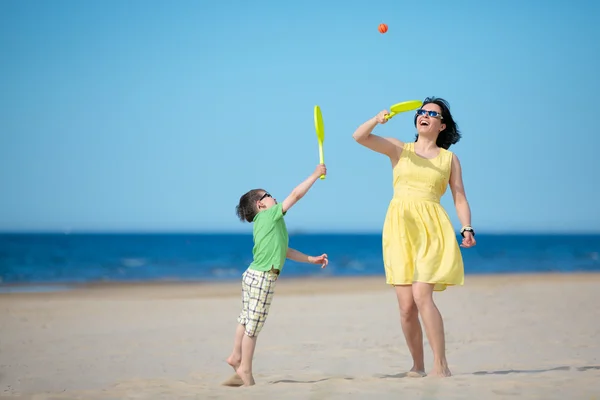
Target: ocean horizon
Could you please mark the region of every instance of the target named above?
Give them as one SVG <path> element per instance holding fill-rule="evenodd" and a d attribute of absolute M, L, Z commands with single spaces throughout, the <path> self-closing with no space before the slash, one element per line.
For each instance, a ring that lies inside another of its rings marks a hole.
<path fill-rule="evenodd" d="M 75 284 L 122 282 L 200 281 L 209 282 L 238 280 L 252 260 L 252 232 L 174 233 L 155 232 L 135 233 L 116 232 L 108 233 L 17 233 L 0 233 L 0 286 Z M 477 247 L 462 250 L 465 266 L 465 274 L 556 273 L 600 272 L 600 233 L 483 233 L 477 235 Z M 383 262 L 381 252 L 381 233 L 312 233 L 290 231 L 290 247 L 311 255 L 327 253 L 330 261 L 328 268 L 322 270 L 317 266 L 288 260 L 281 271 L 284 277 L 336 276 L 383 276 Z"/>

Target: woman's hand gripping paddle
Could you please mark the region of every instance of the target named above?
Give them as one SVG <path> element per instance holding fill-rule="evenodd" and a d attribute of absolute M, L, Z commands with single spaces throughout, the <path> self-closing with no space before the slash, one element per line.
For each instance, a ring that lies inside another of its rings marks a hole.
<path fill-rule="evenodd" d="M 394 104 L 390 108 L 390 113 L 385 116 L 386 120 L 390 119 L 397 114 L 404 112 L 418 109 L 422 105 L 422 101 L 416 100 L 412 100 L 408 101 L 402 102 Z"/>
<path fill-rule="evenodd" d="M 317 104 L 314 108 L 314 120 L 317 138 L 318 139 L 320 159 L 320 163 L 324 165 L 324 160 L 323 145 L 325 136 L 324 127 L 321 111 L 319 106 Z M 320 177 L 321 181 L 325 179 L 325 175 L 321 175 Z"/>

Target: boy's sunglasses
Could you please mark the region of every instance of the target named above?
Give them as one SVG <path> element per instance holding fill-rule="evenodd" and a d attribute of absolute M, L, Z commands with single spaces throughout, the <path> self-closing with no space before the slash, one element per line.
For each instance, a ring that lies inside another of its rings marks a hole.
<path fill-rule="evenodd" d="M 265 192 L 263 196 L 258 200 L 261 201 L 265 198 L 267 197 L 271 197 L 272 199 L 272 196 L 267 192 Z"/>
<path fill-rule="evenodd" d="M 440 113 L 439 113 L 435 111 L 420 109 L 419 108 L 416 112 L 417 115 L 422 115 L 420 116 L 428 115 L 431 117 L 435 118 L 439 117 L 441 119 L 443 118 Z"/>

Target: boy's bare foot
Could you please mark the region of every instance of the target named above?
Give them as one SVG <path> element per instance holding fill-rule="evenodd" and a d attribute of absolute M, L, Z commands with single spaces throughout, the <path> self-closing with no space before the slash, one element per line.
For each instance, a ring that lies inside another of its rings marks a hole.
<path fill-rule="evenodd" d="M 236 354 L 232 354 L 227 358 L 226 362 L 236 371 L 239 367 L 241 363 L 241 356 L 235 355 Z"/>
<path fill-rule="evenodd" d="M 231 354 L 227 359 L 226 362 L 233 368 L 234 372 L 232 376 L 221 384 L 225 386 L 237 387 L 245 385 L 242 379 L 237 373 L 237 370 L 241 363 L 241 356 L 236 356 L 235 354 Z"/>
<path fill-rule="evenodd" d="M 238 376 L 242 379 L 244 386 L 250 386 L 255 385 L 255 382 L 251 371 L 245 370 L 243 370 L 241 366 L 237 368 L 236 372 Z"/>

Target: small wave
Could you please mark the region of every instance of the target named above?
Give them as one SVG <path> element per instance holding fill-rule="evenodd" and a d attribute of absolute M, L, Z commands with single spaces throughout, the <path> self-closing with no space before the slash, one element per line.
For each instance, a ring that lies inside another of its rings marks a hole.
<path fill-rule="evenodd" d="M 237 277 L 241 275 L 242 271 L 232 268 L 216 268 L 211 270 L 211 272 L 214 277 L 219 278 L 224 278 Z"/>
<path fill-rule="evenodd" d="M 346 268 L 350 270 L 357 271 L 363 271 L 366 269 L 364 264 L 358 261 L 354 260 L 352 260 L 346 264 Z"/>
<path fill-rule="evenodd" d="M 121 260 L 121 264 L 124 266 L 129 268 L 133 268 L 140 267 L 146 264 L 146 260 L 142 258 L 126 258 Z"/>

